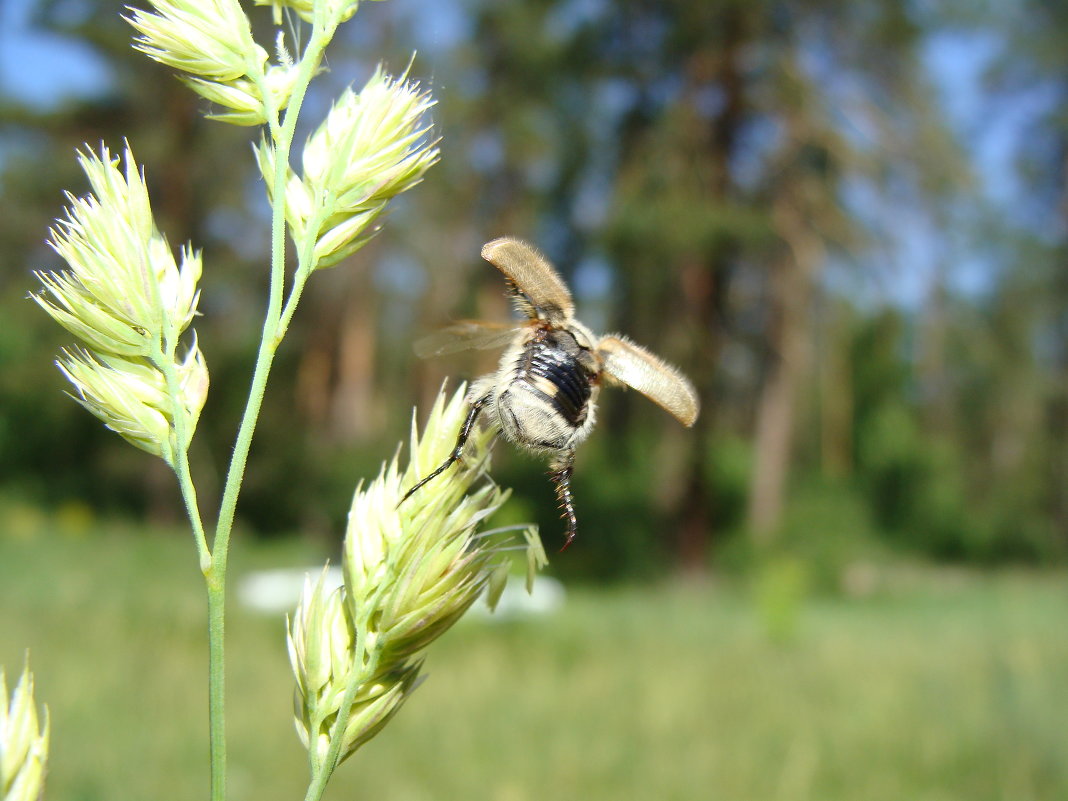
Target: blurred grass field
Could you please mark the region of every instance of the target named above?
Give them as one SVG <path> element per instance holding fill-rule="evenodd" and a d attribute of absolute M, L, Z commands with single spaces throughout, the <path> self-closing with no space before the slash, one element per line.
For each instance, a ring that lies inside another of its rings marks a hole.
<path fill-rule="evenodd" d="M 494 623 L 465 621 L 430 650 L 425 684 L 382 735 L 340 768 L 326 798 L 399 800 L 668 799 L 831 801 L 1034 801 L 1068 798 L 1068 587 L 1064 573 L 968 573 L 928 569 L 899 570 L 864 600 L 810 599 L 801 606 L 792 636 L 768 636 L 769 623 L 741 588 L 719 583 L 608 589 L 571 589 L 563 611 L 543 618 Z M 126 535 L 0 537 L 0 662 L 16 675 L 29 647 L 40 699 L 51 707 L 52 753 L 46 797 L 55 801 L 186 799 L 206 797 L 206 656 L 201 589 L 191 546 L 182 536 Z M 229 620 L 229 700 L 231 799 L 268 801 L 303 797 L 306 765 L 290 719 L 292 689 L 281 619 L 255 615 L 234 605 Z M 317 563 L 322 557 L 294 544 L 251 545 L 241 542 L 231 558 L 235 577 L 254 567 Z"/>

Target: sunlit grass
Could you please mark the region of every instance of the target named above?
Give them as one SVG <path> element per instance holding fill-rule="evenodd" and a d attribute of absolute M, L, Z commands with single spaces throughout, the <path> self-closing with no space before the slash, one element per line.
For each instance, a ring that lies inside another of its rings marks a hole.
<path fill-rule="evenodd" d="M 563 611 L 551 617 L 507 623 L 466 622 L 431 650 L 426 683 L 385 732 L 340 769 L 328 799 L 534 799 L 662 799 L 864 801 L 1012 800 L 1068 798 L 1068 625 L 1068 589 L 1063 575 L 1005 573 L 993 576 L 923 570 L 908 574 L 866 601 L 809 600 L 801 610 L 793 638 L 772 640 L 744 592 L 714 585 L 572 591 Z M 0 541 L 0 661 L 17 669 L 31 648 L 38 696 L 51 707 L 53 742 L 47 797 L 82 801 L 198 798 L 207 788 L 204 606 L 191 543 L 180 535 L 103 534 L 90 530 L 80 537 L 37 535 Z M 305 784 L 305 756 L 293 730 L 283 620 L 256 616 L 235 606 L 229 624 L 231 796 L 236 801 L 300 798 Z M 288 544 L 241 549 L 233 555 L 235 568 L 318 562 L 322 555 Z"/>

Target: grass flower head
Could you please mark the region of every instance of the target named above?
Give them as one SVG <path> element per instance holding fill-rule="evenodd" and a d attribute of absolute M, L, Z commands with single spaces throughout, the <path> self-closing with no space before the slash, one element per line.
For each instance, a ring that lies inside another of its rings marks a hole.
<path fill-rule="evenodd" d="M 286 9 L 294 11 L 303 21 L 310 23 L 314 22 L 315 0 L 255 0 L 255 4 L 261 6 L 269 6 L 273 8 L 275 24 L 280 24 L 282 19 L 281 12 Z M 322 7 L 327 18 L 339 22 L 347 21 L 357 12 L 361 0 L 319 0 L 318 4 Z"/>
<path fill-rule="evenodd" d="M 268 65 L 268 52 L 254 41 L 249 20 L 237 0 L 149 0 L 156 13 L 133 9 L 127 20 L 139 33 L 133 46 L 152 58 L 183 73 L 182 79 L 193 91 L 228 111 L 210 114 L 209 118 L 244 126 L 265 124 L 288 104 L 297 72 L 291 63 Z"/>
<path fill-rule="evenodd" d="M 93 192 L 80 199 L 68 194 L 68 215 L 51 230 L 50 244 L 71 268 L 65 273 L 37 273 L 47 292 L 35 298 L 62 325 L 95 350 L 130 356 L 150 356 L 170 331 L 184 331 L 196 313 L 201 265 L 200 256 L 189 249 L 182 249 L 180 266 L 163 236 L 156 228 L 143 175 L 139 171 L 130 148 L 126 148 L 123 165 L 103 146 L 99 155 L 91 151 L 78 154 Z"/>
<path fill-rule="evenodd" d="M 329 267 L 361 248 L 378 230 L 377 222 L 392 198 L 418 184 L 440 155 L 435 142 L 430 137 L 430 123 L 425 118 L 433 103 L 429 93 L 421 91 L 417 83 L 391 77 L 380 66 L 358 94 L 349 89 L 342 94 L 318 129 L 307 139 L 302 158 L 303 176 L 290 172 L 286 192 L 286 215 L 299 251 L 304 249 L 309 237 L 314 238 L 313 261 L 317 267 Z M 266 141 L 257 148 L 258 163 L 269 188 L 273 184 L 274 154 Z"/>
<path fill-rule="evenodd" d="M 188 445 L 207 394 L 208 373 L 195 339 L 182 358 L 177 357 L 179 339 L 196 314 L 202 265 L 199 253 L 183 247 L 180 265 L 155 224 L 144 179 L 128 146 L 121 166 L 105 146 L 98 155 L 90 151 L 79 156 L 93 191 L 84 198 L 69 197 L 67 216 L 52 229 L 50 244 L 67 263 L 69 271 L 37 274 L 45 290 L 32 297 L 43 309 L 84 344 L 85 348 L 65 353 L 58 365 L 76 389 L 79 402 L 128 441 L 173 463 L 176 449 Z M 186 442 L 177 441 L 181 430 Z"/>
<path fill-rule="evenodd" d="M 237 0 L 149 0 L 156 13 L 135 9 L 127 20 L 140 34 L 135 41 L 134 47 L 159 62 L 196 77 L 222 82 L 238 79 L 263 66 L 268 58 L 267 52 L 254 42 L 249 21 Z"/>
<path fill-rule="evenodd" d="M 322 581 L 306 583 L 303 599 L 289 628 L 290 656 L 297 679 L 297 727 L 303 741 L 310 748 L 313 765 L 322 764 L 332 744 L 336 745 L 338 763 L 379 731 L 414 690 L 425 648 L 458 620 L 495 579 L 499 580 L 510 564 L 507 551 L 528 547 L 545 559 L 538 540 L 509 531 L 485 531 L 484 524 L 508 495 L 490 482 L 482 482 L 492 431 L 479 429 L 470 436 L 465 460 L 400 504 L 406 490 L 445 458 L 467 413 L 463 386 L 448 400 L 440 393 L 421 434 L 413 421 L 410 462 L 403 470 L 396 456 L 367 487 L 358 487 L 351 506 L 344 546 L 344 585 L 330 592 Z M 341 742 L 333 744 L 334 724 L 350 702 Z"/>
<path fill-rule="evenodd" d="M 38 801 L 42 794 L 49 742 L 49 725 L 46 711 L 43 726 L 39 719 L 34 698 L 34 684 L 32 675 L 27 668 L 16 685 L 9 700 L 4 671 L 0 667 L 0 797 L 7 801 Z"/>

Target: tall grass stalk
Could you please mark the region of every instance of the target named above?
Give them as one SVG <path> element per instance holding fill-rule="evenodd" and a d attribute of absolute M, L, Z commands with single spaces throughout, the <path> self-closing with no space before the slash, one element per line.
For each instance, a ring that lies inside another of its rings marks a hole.
<path fill-rule="evenodd" d="M 175 473 L 189 517 L 206 588 L 209 629 L 209 711 L 212 800 L 226 796 L 225 598 L 230 540 L 247 461 L 273 362 L 311 275 L 352 255 L 376 233 L 389 200 L 418 183 L 440 156 L 425 118 L 433 100 L 405 77 L 393 79 L 380 66 L 360 91 L 346 90 L 302 147 L 300 173 L 291 166 L 297 123 L 307 91 L 340 24 L 355 15 L 359 0 L 255 0 L 273 7 L 275 23 L 310 24 L 306 44 L 294 60 L 279 29 L 274 58 L 254 41 L 249 20 L 237 0 L 149 0 L 152 11 L 132 10 L 128 19 L 137 32 L 134 48 L 179 71 L 180 80 L 218 107 L 208 117 L 231 124 L 260 127 L 264 133 L 253 149 L 272 207 L 270 280 L 262 333 L 212 535 L 209 543 L 187 454 L 208 389 L 208 372 L 195 335 L 187 330 L 197 312 L 202 257 L 190 247 L 183 247 L 179 264 L 154 221 L 143 175 L 128 144 L 121 159 L 103 146 L 80 155 L 93 192 L 83 198 L 70 197 L 69 213 L 52 231 L 51 244 L 70 266 L 65 273 L 39 273 L 44 289 L 34 300 L 83 343 L 58 363 L 75 388 L 75 399 L 133 445 L 164 459 Z M 478 534 L 479 526 L 505 496 L 492 485 L 473 487 L 484 461 L 479 457 L 400 508 L 401 490 L 443 457 L 463 416 L 463 390 L 446 403 L 442 394 L 422 434 L 413 425 L 411 467 L 401 473 L 395 462 L 354 499 L 346 542 L 345 587 L 329 593 L 321 580 L 308 586 L 289 630 L 290 651 L 298 684 L 298 731 L 308 747 L 311 778 L 307 798 L 318 799 L 336 766 L 382 728 L 415 687 L 424 648 L 453 623 L 500 573 L 513 538 Z M 293 242 L 297 265 L 287 281 L 286 254 L 288 240 Z"/>

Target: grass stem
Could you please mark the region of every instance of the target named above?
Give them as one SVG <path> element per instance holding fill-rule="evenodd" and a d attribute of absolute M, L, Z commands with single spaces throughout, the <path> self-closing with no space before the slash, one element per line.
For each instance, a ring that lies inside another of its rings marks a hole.
<path fill-rule="evenodd" d="M 327 45 L 336 29 L 336 22 L 320 25 L 317 20 L 298 68 L 298 73 L 281 127 L 272 113 L 268 115 L 275 155 L 275 173 L 273 177 L 273 194 L 270 285 L 267 310 L 246 405 L 239 427 L 221 501 L 209 567 L 205 574 L 208 592 L 209 618 L 209 710 L 211 753 L 211 801 L 224 801 L 226 794 L 225 690 L 225 590 L 229 545 L 237 503 L 251 445 L 271 368 L 284 331 L 279 326 L 285 289 L 285 190 L 288 164 L 298 116 L 309 84 L 319 68 Z M 294 282 L 292 307 L 303 286 L 303 277 Z"/>

